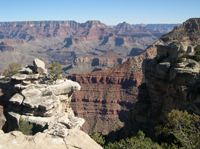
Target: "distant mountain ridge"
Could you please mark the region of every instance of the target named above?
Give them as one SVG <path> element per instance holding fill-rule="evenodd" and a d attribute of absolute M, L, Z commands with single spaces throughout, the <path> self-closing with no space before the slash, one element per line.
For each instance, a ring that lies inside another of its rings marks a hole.
<path fill-rule="evenodd" d="M 182 24 L 179 23 L 177 24 L 132 24 L 132 26 L 136 27 L 137 26 L 141 27 L 145 27 L 154 31 L 158 31 L 163 33 L 167 33 L 173 30 L 175 26 L 179 26 Z"/>

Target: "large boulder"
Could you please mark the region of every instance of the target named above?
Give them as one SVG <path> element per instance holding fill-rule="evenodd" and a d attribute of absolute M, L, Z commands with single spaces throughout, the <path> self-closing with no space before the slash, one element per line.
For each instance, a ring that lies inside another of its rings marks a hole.
<path fill-rule="evenodd" d="M 42 61 L 38 59 L 34 59 L 33 62 L 34 67 L 33 65 L 33 67 L 35 71 L 36 72 L 40 74 L 47 74 L 47 69 L 45 69 L 45 63 Z"/>

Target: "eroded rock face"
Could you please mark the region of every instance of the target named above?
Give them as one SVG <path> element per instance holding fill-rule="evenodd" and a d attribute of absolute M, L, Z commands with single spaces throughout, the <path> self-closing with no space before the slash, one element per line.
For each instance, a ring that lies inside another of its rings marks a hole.
<path fill-rule="evenodd" d="M 6 81 L 2 81 L 0 85 L 4 90 L 5 95 L 10 93 L 5 91 L 11 89 L 13 96 L 9 100 L 7 108 L 7 115 L 6 115 L 9 126 L 7 126 L 7 131 L 13 130 L 18 127 L 18 123 L 20 118 L 21 118 L 34 125 L 35 133 L 39 131 L 44 131 L 49 134 L 61 137 L 65 137 L 68 136 L 69 129 L 73 128 L 78 129 L 82 126 L 85 120 L 74 116 L 74 112 L 72 110 L 69 106 L 71 100 L 72 94 L 76 91 L 80 90 L 80 85 L 76 82 L 70 80 L 64 79 L 58 80 L 53 82 L 49 80 L 48 75 L 45 71 L 46 71 L 44 63 L 40 59 L 35 59 L 33 63 L 34 66 L 27 66 L 18 73 L 12 76 L 11 82 Z"/>
<path fill-rule="evenodd" d="M 91 134 L 93 130 L 95 130 L 104 134 L 108 134 L 109 132 L 118 130 L 124 126 L 124 121 L 125 121 L 128 110 L 132 108 L 133 104 L 137 101 L 138 87 L 142 82 L 143 75 L 142 74 L 142 63 L 144 59 L 149 58 L 153 58 L 156 54 L 156 48 L 157 47 L 153 46 L 141 55 L 129 58 L 124 64 L 112 68 L 90 73 L 75 74 L 68 77 L 74 81 L 79 82 L 82 87 L 80 91 L 75 93 L 70 104 L 73 109 L 78 116 L 83 117 L 86 121 L 83 126 L 83 130 L 88 133 Z"/>
<path fill-rule="evenodd" d="M 12 149 L 18 147 L 20 147 L 20 149 L 28 149 L 26 148 L 33 149 L 40 149 L 42 148 L 47 149 L 45 148 L 52 149 L 75 149 L 79 148 L 84 149 L 101 149 L 103 148 L 99 145 L 92 139 L 86 134 L 82 131 L 75 129 L 70 129 L 67 137 L 63 138 L 53 136 L 46 133 L 38 133 L 33 136 L 27 136 L 18 131 L 14 131 L 9 133 L 3 133 L 2 129 L 1 131 L 0 129 L 0 146 L 1 148 Z"/>
<path fill-rule="evenodd" d="M 191 35 L 196 35 L 196 37 L 199 37 L 198 29 L 199 23 L 199 19 L 191 19 L 182 24 L 180 28 L 187 32 L 179 38 L 183 40 L 177 41 L 176 37 L 174 41 L 165 42 L 156 46 L 157 48 L 157 58 L 150 60 L 144 60 L 142 67 L 145 80 L 146 83 L 141 85 L 139 93 L 138 100 L 127 116 L 127 120 L 125 126 L 126 135 L 129 136 L 135 135 L 138 131 L 138 130 L 142 130 L 148 137 L 155 138 L 155 132 L 154 127 L 158 125 L 163 123 L 165 119 L 165 115 L 173 109 L 185 110 L 191 113 L 200 114 L 200 110 L 199 106 L 200 102 L 200 96 L 199 92 L 200 82 L 200 63 L 193 58 L 197 55 L 194 49 L 199 41 L 198 39 L 195 45 L 194 40 L 188 37 Z M 171 33 L 162 37 L 169 37 L 171 40 L 175 34 L 180 35 L 180 29 L 178 28 Z M 178 61 L 177 57 L 182 58 L 181 61 Z M 198 24 L 193 30 L 194 24 Z M 172 36 L 168 35 L 172 34 Z"/>

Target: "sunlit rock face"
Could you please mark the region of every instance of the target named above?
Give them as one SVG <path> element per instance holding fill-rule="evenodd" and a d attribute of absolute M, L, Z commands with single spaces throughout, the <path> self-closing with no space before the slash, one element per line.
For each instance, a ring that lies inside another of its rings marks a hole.
<path fill-rule="evenodd" d="M 12 76 L 11 81 L 6 81 L 5 82 L 6 78 L 1 77 L 1 84 L 2 92 L 6 95 L 12 97 L 7 101 L 8 105 L 7 112 L 6 118 L 7 117 L 8 126 L 6 131 L 11 131 L 18 127 L 18 123 L 20 118 L 21 118 L 34 125 L 34 133 L 39 131 L 43 131 L 50 134 L 62 137 L 67 137 L 69 129 L 73 128 L 78 129 L 82 126 L 85 120 L 81 118 L 75 117 L 73 112 L 69 105 L 72 96 L 74 92 L 80 90 L 80 85 L 76 82 L 70 80 L 64 79 L 53 81 L 50 80 L 44 62 L 38 59 L 34 59 L 33 66 L 27 66 L 23 68 L 20 72 Z M 10 92 L 6 92 L 6 90 L 10 90 Z"/>

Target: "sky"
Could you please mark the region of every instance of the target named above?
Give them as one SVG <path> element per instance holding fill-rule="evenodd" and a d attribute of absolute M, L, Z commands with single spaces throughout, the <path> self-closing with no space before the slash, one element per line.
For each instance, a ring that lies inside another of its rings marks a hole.
<path fill-rule="evenodd" d="M 156 24 L 163 23 L 161 24 L 181 23 L 185 21 L 190 18 L 200 18 L 200 0 L 0 0 L 0 22 L 26 21 L 39 21 L 62 20 L 73 20 L 80 23 L 84 23 L 88 20 L 98 20 L 107 25 L 116 25 L 125 21 L 126 22 L 132 24 Z"/>

